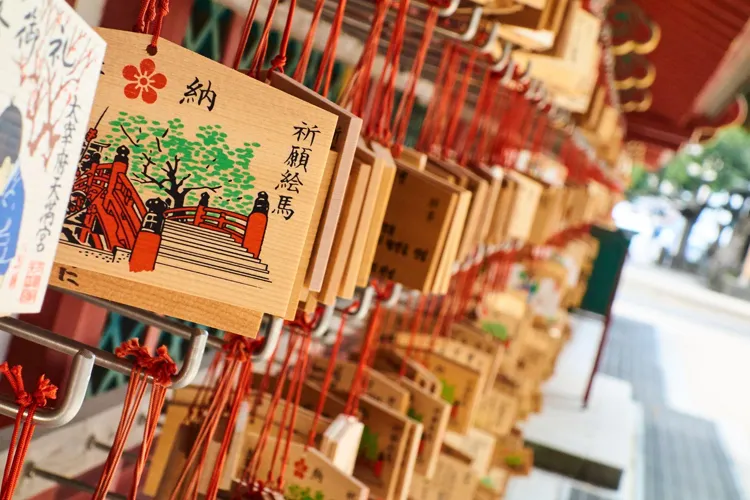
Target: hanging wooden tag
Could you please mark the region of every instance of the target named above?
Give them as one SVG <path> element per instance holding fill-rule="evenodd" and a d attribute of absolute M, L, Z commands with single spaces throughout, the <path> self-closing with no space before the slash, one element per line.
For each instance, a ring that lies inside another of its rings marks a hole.
<path fill-rule="evenodd" d="M 409 396 L 408 392 L 391 379 L 373 369 L 366 367 L 368 383 L 366 394 L 400 413 L 406 413 L 409 402 Z M 357 370 L 357 363 L 342 361 L 337 361 L 333 374 L 331 390 L 340 393 L 348 393 Z M 310 357 L 309 362 L 311 370 L 307 378 L 316 383 L 322 383 L 330 361 L 326 358 Z"/>
<path fill-rule="evenodd" d="M 507 176 L 503 176 L 503 178 L 494 211 L 491 216 L 490 230 L 487 242 L 493 245 L 498 245 L 504 243 L 508 240 L 508 228 L 511 216 L 513 204 L 516 196 L 517 184 Z"/>
<path fill-rule="evenodd" d="M 176 291 L 259 312 L 285 316 L 293 296 L 294 286 L 321 185 L 337 119 L 329 113 L 163 39 L 155 56 L 144 52 L 151 36 L 101 28 L 98 32 L 109 43 L 93 111 L 91 128 L 99 135 L 87 147 L 76 178 L 56 262 L 133 282 L 132 289 L 143 283 L 154 287 L 154 302 Z M 256 119 L 263 116 L 262 127 Z"/>
<path fill-rule="evenodd" d="M 382 164 L 383 173 L 378 190 L 377 198 L 369 228 L 365 247 L 357 278 L 357 286 L 364 287 L 368 285 L 383 224 L 391 195 L 396 173 L 396 165 L 389 149 L 376 142 L 372 142 L 370 146 L 374 156 L 370 158 L 374 166 Z M 360 154 L 365 154 L 366 150 L 360 150 Z"/>
<path fill-rule="evenodd" d="M 509 179 L 516 183 L 516 191 L 510 213 L 507 228 L 507 237 L 513 239 L 524 242 L 528 241 L 531 234 L 534 219 L 539 202 L 543 189 L 543 184 L 527 176 L 516 171 L 511 171 L 507 174 Z"/>
<path fill-rule="evenodd" d="M 479 232 L 481 220 L 485 215 L 488 207 L 487 199 L 489 188 L 488 182 L 467 168 L 462 167 L 450 161 L 437 160 L 430 158 L 431 162 L 435 163 L 438 167 L 459 179 L 459 185 L 472 193 L 470 209 L 466 217 L 466 222 L 461 237 L 461 241 L 456 260 L 463 262 L 476 250 L 479 244 Z"/>
<path fill-rule="evenodd" d="M 438 342 L 435 348 L 435 352 L 424 351 L 420 353 L 426 366 L 435 374 L 442 383 L 442 398 L 451 405 L 451 412 L 449 424 L 449 429 L 462 433 L 467 431 L 472 424 L 472 420 L 481 394 L 486 382 L 486 366 L 482 364 L 486 357 L 481 353 L 472 349 L 473 363 L 468 363 L 463 360 L 459 361 L 453 357 L 456 352 L 460 357 L 469 350 L 464 346 Z M 404 353 L 406 349 L 402 347 L 396 350 Z"/>
<path fill-rule="evenodd" d="M 345 275 L 360 215 L 362 211 L 366 192 L 372 169 L 370 165 L 364 164 L 355 158 L 353 163 L 343 206 L 335 236 L 329 264 L 327 268 L 322 288 L 318 298 L 320 302 L 326 305 L 334 306 Z"/>
<path fill-rule="evenodd" d="M 444 245 L 453 220 L 450 216 L 454 213 L 458 198 L 456 188 L 429 174 L 400 164 L 394 183 L 378 243 L 372 270 L 373 275 L 400 283 L 406 287 L 426 293 L 430 293 L 437 271 Z"/>
<path fill-rule="evenodd" d="M 373 497 L 388 500 L 394 500 L 397 496 L 397 486 L 400 472 L 404 461 L 407 444 L 409 419 L 404 415 L 389 408 L 383 404 L 364 394 L 360 401 L 360 409 L 362 416 L 362 421 L 365 425 L 359 454 L 353 475 L 369 487 Z"/>
<path fill-rule="evenodd" d="M 312 291 L 321 292 L 327 267 L 332 264 L 331 253 L 337 226 L 340 222 L 348 182 L 362 124 L 362 119 L 281 72 L 272 71 L 269 77 L 270 85 L 336 115 L 338 120 L 330 150 L 338 154 L 333 176 L 312 256 L 312 262 L 304 284 Z"/>
<path fill-rule="evenodd" d="M 488 383 L 494 383 L 506 349 L 504 343 L 475 325 L 465 322 L 454 323 L 451 327 L 450 337 L 468 346 L 476 349 L 488 355 L 491 361 L 487 376 Z"/>
<path fill-rule="evenodd" d="M 449 291 L 451 278 L 456 269 L 456 264 L 463 262 L 458 254 L 461 243 L 462 235 L 464 233 L 468 215 L 473 197 L 471 191 L 464 189 L 460 189 L 455 209 L 452 216 L 452 220 L 448 234 L 441 255 L 439 266 L 432 287 L 432 293 L 438 295 L 445 295 Z"/>
<path fill-rule="evenodd" d="M 429 479 L 416 473 L 413 479 L 409 497 L 413 500 L 460 500 L 473 499 L 478 483 L 478 479 L 471 468 L 470 459 L 462 457 L 460 453 L 443 453 L 439 455 L 437 468 L 433 478 Z"/>
<path fill-rule="evenodd" d="M 496 438 L 491 434 L 476 428 L 471 428 L 464 434 L 459 434 L 452 431 L 448 431 L 445 437 L 446 444 L 458 448 L 466 454 L 471 457 L 471 467 L 474 472 L 480 479 L 485 477 L 488 473 L 493 461 L 496 444 Z"/>
<path fill-rule="evenodd" d="M 292 293 L 285 317 L 294 317 L 299 307 L 300 300 L 312 307 L 312 301 L 309 300 L 309 287 L 304 284 L 308 271 L 309 267 L 312 263 L 311 257 L 318 233 L 318 226 L 324 211 L 329 188 L 336 164 L 338 153 L 329 151 L 323 175 L 321 179 L 320 188 L 313 207 L 311 223 L 308 228 L 304 243 L 299 267 L 292 288 Z"/>
<path fill-rule="evenodd" d="M 407 500 L 415 472 L 415 468 L 424 432 L 424 425 L 411 419 L 407 422 L 407 442 L 404 459 L 404 463 L 401 466 L 396 489 L 397 493 L 396 500 Z"/>
<path fill-rule="evenodd" d="M 396 160 L 418 170 L 425 170 L 428 160 L 428 156 L 425 154 L 412 148 L 407 147 L 403 147 L 400 156 Z"/>
<path fill-rule="evenodd" d="M 289 447 L 288 464 L 285 470 L 283 495 L 285 499 L 319 498 L 327 500 L 368 500 L 370 489 L 361 481 L 339 470 L 318 450 L 314 448 L 308 448 L 304 444 L 292 442 Z M 258 477 L 265 479 L 273 462 L 273 453 L 276 443 L 275 438 L 269 438 L 263 450 L 258 471 Z M 248 449 L 246 456 L 251 456 L 257 444 L 259 434 L 247 434 L 246 441 Z M 276 463 L 276 470 L 280 469 Z"/>
<path fill-rule="evenodd" d="M 347 474 L 352 475 L 361 443 L 364 426 L 356 417 L 340 414 L 335 419 L 323 435 L 320 450 L 328 457 L 332 464 Z"/>
<path fill-rule="evenodd" d="M 41 309 L 55 254 L 82 146 L 88 138 L 86 124 L 89 118 L 105 51 L 105 43 L 64 0 L 7 1 L 0 8 L 0 136 L 0 317 L 16 313 L 37 313 Z"/>
<path fill-rule="evenodd" d="M 496 166 L 490 167 L 480 165 L 471 167 L 474 172 L 485 180 L 488 184 L 488 189 L 486 207 L 482 214 L 478 231 L 478 238 L 480 243 L 485 245 L 491 243 L 490 238 L 493 217 L 497 209 L 502 185 L 502 181 L 504 174 L 502 168 Z"/>
<path fill-rule="evenodd" d="M 414 359 L 406 359 L 406 372 L 404 376 L 416 384 L 422 389 L 433 396 L 440 396 L 442 393 L 443 385 L 439 378 L 423 365 Z M 373 368 L 378 371 L 384 373 L 394 376 L 400 377 L 400 370 L 403 363 L 404 357 L 402 353 L 390 347 L 380 346 L 376 354 L 373 364 Z"/>
<path fill-rule="evenodd" d="M 356 159 L 369 167 L 370 174 L 361 211 L 354 235 L 351 249 L 339 292 L 339 297 L 350 300 L 353 296 L 358 282 L 359 272 L 364 255 L 370 228 L 378 200 L 378 195 L 383 179 L 385 166 L 383 162 L 373 162 L 374 154 L 360 141 L 356 154 Z"/>
<path fill-rule="evenodd" d="M 498 436 L 503 436 L 509 433 L 515 424 L 518 413 L 518 400 L 514 396 L 496 388 L 492 388 L 484 394 L 480 401 L 475 420 L 475 425 L 479 428 L 493 433 Z"/>
<path fill-rule="evenodd" d="M 410 392 L 410 404 L 407 415 L 424 426 L 423 432 L 419 443 L 415 466 L 415 472 L 429 479 L 433 477 L 437 464 L 438 458 L 450 417 L 450 406 L 441 398 L 425 390 L 411 380 L 403 377 L 398 380 L 402 386 Z"/>
<path fill-rule="evenodd" d="M 529 243 L 536 245 L 543 245 L 556 233 L 560 230 L 561 220 L 563 215 L 565 198 L 564 199 L 565 190 L 558 186 L 545 185 L 544 189 L 541 195 L 530 234 Z"/>
<path fill-rule="evenodd" d="M 511 433 L 497 440 L 495 451 L 493 458 L 493 465 L 504 469 L 515 475 L 529 475 L 533 466 L 533 450 L 524 446 L 523 436 L 518 429 L 514 429 Z"/>

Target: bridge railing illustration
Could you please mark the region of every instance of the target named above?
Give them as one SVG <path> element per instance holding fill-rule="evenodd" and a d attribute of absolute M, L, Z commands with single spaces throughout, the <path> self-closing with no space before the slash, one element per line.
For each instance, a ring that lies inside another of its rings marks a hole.
<path fill-rule="evenodd" d="M 247 216 L 235 213 L 230 211 L 199 205 L 195 207 L 187 207 L 171 209 L 164 212 L 165 219 L 170 220 L 174 220 L 209 229 L 225 233 L 232 237 L 237 243 L 243 244 L 247 223 Z"/>

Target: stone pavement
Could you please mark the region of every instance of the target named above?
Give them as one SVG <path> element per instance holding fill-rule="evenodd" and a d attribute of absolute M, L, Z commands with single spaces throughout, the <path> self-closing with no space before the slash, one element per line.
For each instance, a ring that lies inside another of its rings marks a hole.
<path fill-rule="evenodd" d="M 663 368 L 656 328 L 651 324 L 616 315 L 611 328 L 609 340 L 600 369 L 602 373 L 626 380 L 632 384 L 634 398 L 644 406 L 645 427 L 644 500 L 743 500 L 732 472 L 733 466 L 724 449 L 716 425 L 711 421 L 675 411 L 667 406 Z M 586 496 L 576 496 L 570 500 L 585 500 Z"/>

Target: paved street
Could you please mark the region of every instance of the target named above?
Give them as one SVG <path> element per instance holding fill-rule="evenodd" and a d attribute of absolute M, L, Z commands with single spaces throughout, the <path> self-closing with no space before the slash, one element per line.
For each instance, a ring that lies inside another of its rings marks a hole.
<path fill-rule="evenodd" d="M 615 320 L 610 332 L 610 341 L 601 366 L 601 372 L 632 382 L 634 396 L 644 407 L 646 428 L 645 441 L 645 456 L 644 500 L 740 500 L 747 497 L 742 492 L 750 492 L 750 398 L 745 388 L 750 376 L 750 304 L 705 290 L 697 281 L 689 277 L 658 269 L 631 266 L 625 271 L 615 306 Z"/>

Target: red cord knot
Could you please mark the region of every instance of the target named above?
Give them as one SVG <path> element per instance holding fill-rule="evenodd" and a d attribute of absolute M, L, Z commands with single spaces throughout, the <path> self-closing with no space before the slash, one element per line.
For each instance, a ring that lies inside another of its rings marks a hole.
<path fill-rule="evenodd" d="M 135 364 L 141 367 L 145 361 L 151 359 L 151 356 L 148 350 L 145 346 L 141 346 L 139 341 L 136 337 L 125 341 L 118 347 L 115 350 L 115 355 L 121 358 L 125 358 L 130 356 L 135 358 Z"/>
<path fill-rule="evenodd" d="M 287 61 L 286 55 L 279 54 L 273 58 L 271 65 L 271 69 L 277 71 L 283 72 L 285 66 Z"/>
<path fill-rule="evenodd" d="M 390 299 L 393 293 L 394 286 L 394 282 L 390 281 L 382 285 L 376 280 L 372 280 L 370 285 L 374 288 L 376 296 L 376 300 L 380 301 L 384 301 Z"/>
<path fill-rule="evenodd" d="M 312 330 L 318 325 L 324 311 L 324 306 L 318 306 L 315 311 L 315 312 L 310 315 L 300 310 L 297 311 L 294 321 L 288 321 L 286 325 L 299 330 L 302 334 L 307 335 L 311 334 Z"/>
<path fill-rule="evenodd" d="M 35 404 L 40 407 L 46 407 L 48 399 L 56 400 L 57 398 L 58 387 L 51 383 L 50 379 L 43 375 L 41 375 L 39 379 L 37 388 L 33 396 Z"/>
<path fill-rule="evenodd" d="M 153 377 L 155 385 L 156 384 L 167 387 L 171 384 L 171 379 L 177 372 L 177 368 L 176 364 L 169 354 L 167 348 L 164 346 L 160 346 L 157 350 L 157 354 L 148 360 L 146 369 L 147 373 Z"/>
<path fill-rule="evenodd" d="M 262 342 L 261 340 L 250 339 L 250 338 L 235 334 L 228 333 L 227 338 L 222 347 L 228 359 L 236 359 L 241 362 L 245 362 L 249 360 L 255 350 Z"/>

